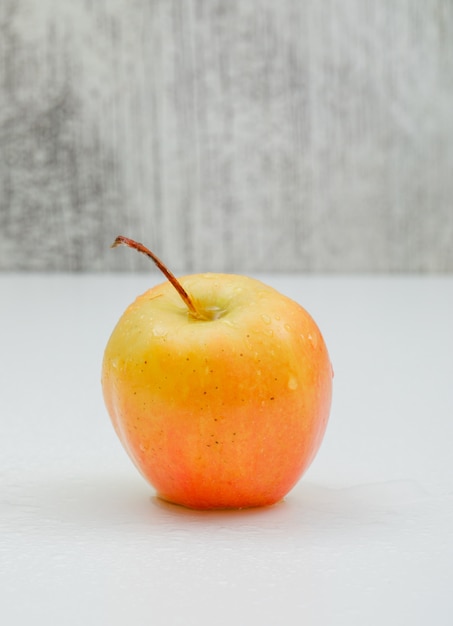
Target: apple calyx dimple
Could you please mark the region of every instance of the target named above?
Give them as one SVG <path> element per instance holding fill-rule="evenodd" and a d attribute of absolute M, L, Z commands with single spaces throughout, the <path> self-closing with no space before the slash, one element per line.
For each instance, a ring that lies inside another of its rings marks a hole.
<path fill-rule="evenodd" d="M 218 319 L 223 315 L 224 311 L 219 307 L 213 306 L 204 308 L 196 307 L 193 300 L 175 276 L 154 253 L 141 243 L 121 235 L 118 235 L 111 246 L 113 248 L 117 247 L 121 245 L 125 245 L 145 255 L 152 260 L 157 267 L 171 283 L 178 293 L 187 307 L 189 314 L 193 319 L 203 321 L 209 321 Z"/>

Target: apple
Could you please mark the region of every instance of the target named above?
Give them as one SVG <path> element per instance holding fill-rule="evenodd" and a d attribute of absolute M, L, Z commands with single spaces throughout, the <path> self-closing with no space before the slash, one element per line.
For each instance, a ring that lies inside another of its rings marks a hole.
<path fill-rule="evenodd" d="M 310 465 L 322 441 L 330 412 L 333 374 L 329 355 L 321 333 L 311 316 L 299 304 L 258 280 L 238 275 L 211 273 L 185 276 L 177 279 L 149 249 L 131 239 L 119 236 L 111 247 L 123 244 L 136 249 L 151 258 L 169 280 L 150 289 L 129 306 L 115 327 L 106 347 L 102 367 L 102 384 L 104 400 L 117 435 L 134 463 L 160 497 L 168 501 L 196 509 L 220 509 L 265 506 L 281 501 Z"/>

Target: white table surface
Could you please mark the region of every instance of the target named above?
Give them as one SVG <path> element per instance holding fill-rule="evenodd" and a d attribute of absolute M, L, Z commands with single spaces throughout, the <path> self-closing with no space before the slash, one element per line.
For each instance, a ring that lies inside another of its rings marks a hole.
<path fill-rule="evenodd" d="M 160 502 L 129 461 L 111 427 L 101 398 L 100 371 L 103 349 L 115 322 L 132 299 L 160 279 L 155 273 L 139 275 L 0 275 L 0 398 L 0 610 L 2 624 L 111 625 L 261 625 L 451 625 L 453 619 L 453 277 L 333 277 L 265 276 L 260 277 L 304 305 L 316 319 L 325 337 L 335 369 L 333 409 L 324 444 L 309 471 L 284 502 L 268 509 L 209 513 L 196 512 Z"/>

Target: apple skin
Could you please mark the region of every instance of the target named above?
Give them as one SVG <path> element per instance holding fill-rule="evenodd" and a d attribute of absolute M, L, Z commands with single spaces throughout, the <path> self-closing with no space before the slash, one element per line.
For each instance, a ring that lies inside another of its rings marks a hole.
<path fill-rule="evenodd" d="M 299 304 L 259 281 L 245 276 L 225 274 L 202 274 L 182 277 L 179 281 L 201 311 L 214 310 L 213 320 L 198 320 L 192 317 L 174 287 L 168 281 L 150 289 L 129 306 L 117 324 L 106 346 L 102 369 L 102 386 L 105 403 L 118 437 L 138 469 L 164 500 L 196 509 L 225 509 L 271 505 L 281 500 L 296 483 L 311 463 L 322 441 L 330 412 L 333 373 L 326 345 L 314 320 Z"/>

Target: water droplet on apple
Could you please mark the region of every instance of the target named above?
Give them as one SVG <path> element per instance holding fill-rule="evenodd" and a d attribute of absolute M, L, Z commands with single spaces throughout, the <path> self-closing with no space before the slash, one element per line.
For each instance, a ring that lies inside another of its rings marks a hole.
<path fill-rule="evenodd" d="M 291 332 L 291 326 L 287 323 L 285 323 L 284 325 L 284 329 L 285 328 L 287 332 Z"/>
<path fill-rule="evenodd" d="M 222 318 L 223 323 L 231 327 L 238 327 L 238 324 L 231 320 L 226 318 Z"/>
<path fill-rule="evenodd" d="M 298 385 L 296 378 L 292 376 L 291 378 L 290 376 L 288 383 L 288 387 L 290 390 L 294 390 L 297 389 Z"/>
<path fill-rule="evenodd" d="M 208 306 L 204 307 L 204 311 L 207 315 L 210 320 L 216 320 L 223 316 L 226 311 L 220 307 L 216 305 L 211 305 L 213 306 Z"/>
<path fill-rule="evenodd" d="M 262 313 L 261 318 L 266 324 L 270 324 L 271 323 L 271 319 L 267 314 L 263 314 Z"/>

